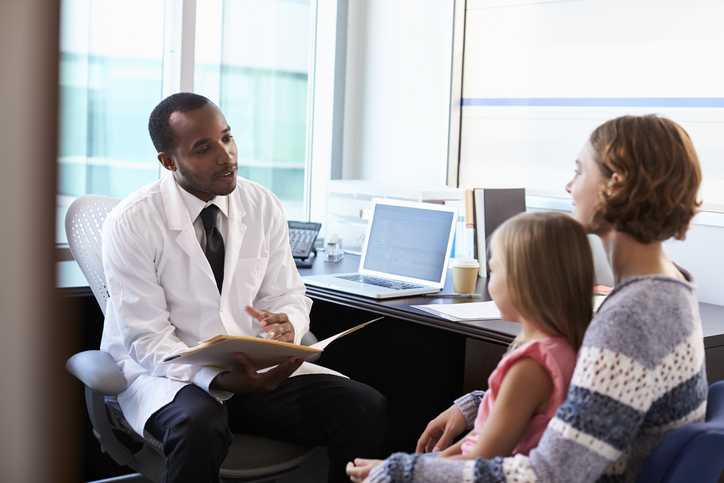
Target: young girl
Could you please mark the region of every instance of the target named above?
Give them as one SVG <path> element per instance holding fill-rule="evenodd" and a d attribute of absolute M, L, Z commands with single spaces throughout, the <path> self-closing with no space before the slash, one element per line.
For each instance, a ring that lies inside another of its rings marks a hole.
<path fill-rule="evenodd" d="M 473 430 L 456 444 L 443 451 L 438 457 L 460 459 L 489 458 L 529 453 L 537 444 L 549 421 L 565 398 L 576 361 L 576 354 L 592 315 L 592 291 L 594 284 L 594 270 L 590 246 L 582 226 L 564 214 L 552 212 L 523 213 L 507 221 L 493 235 L 491 242 L 489 292 L 501 312 L 502 319 L 519 323 L 522 331 L 489 379 L 489 389 L 483 398 Z"/>

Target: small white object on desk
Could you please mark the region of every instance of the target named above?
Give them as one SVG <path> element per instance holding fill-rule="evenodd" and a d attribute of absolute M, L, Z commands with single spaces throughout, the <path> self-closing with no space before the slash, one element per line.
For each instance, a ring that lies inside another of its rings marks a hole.
<path fill-rule="evenodd" d="M 493 301 L 482 302 L 458 304 L 440 304 L 418 305 L 411 305 L 411 307 L 427 312 L 431 314 L 445 319 L 454 321 L 477 320 L 497 320 L 501 318 L 499 310 Z"/>
<path fill-rule="evenodd" d="M 338 237 L 335 233 L 327 243 L 326 248 L 324 254 L 324 258 L 325 262 L 337 262 L 341 261 L 344 257 L 344 251 L 342 247 L 342 239 Z"/>

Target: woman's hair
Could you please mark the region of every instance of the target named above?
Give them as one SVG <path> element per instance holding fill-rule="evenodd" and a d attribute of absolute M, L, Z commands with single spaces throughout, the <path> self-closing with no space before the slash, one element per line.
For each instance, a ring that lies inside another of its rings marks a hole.
<path fill-rule="evenodd" d="M 608 121 L 593 131 L 589 140 L 595 152 L 595 160 L 606 178 L 611 178 L 614 172 L 618 174 L 620 181 L 613 181 L 599 191 L 600 209 L 596 217 L 597 222 L 606 222 L 618 231 L 629 234 L 642 244 L 674 238 L 684 240 L 690 222 L 701 203 L 696 199 L 701 179 L 699 161 L 691 140 L 686 132 L 673 121 L 653 115 L 641 116 L 624 116 Z"/>
<path fill-rule="evenodd" d="M 576 351 L 580 348 L 584 333 L 593 315 L 594 266 L 590 243 L 582 226 L 566 214 L 555 212 L 530 212 L 518 215 L 506 221 L 493 234 L 489 246 L 493 255 L 506 271 L 511 301 L 520 314 L 528 320 L 542 325 L 541 329 L 546 329 L 555 335 L 566 337 Z M 515 346 L 521 340 L 516 338 Z"/>

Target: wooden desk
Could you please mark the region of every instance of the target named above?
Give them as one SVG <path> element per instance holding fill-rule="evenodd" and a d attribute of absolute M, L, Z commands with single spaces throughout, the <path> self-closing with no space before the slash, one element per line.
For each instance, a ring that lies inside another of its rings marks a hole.
<path fill-rule="evenodd" d="M 461 334 L 472 339 L 506 345 L 510 343 L 520 330 L 519 324 L 499 320 L 488 321 L 451 322 L 434 316 L 411 307 L 412 305 L 435 304 L 466 303 L 480 301 L 480 299 L 440 299 L 417 296 L 393 299 L 379 300 L 347 294 L 329 289 L 307 286 L 307 295 L 317 302 L 326 302 L 358 309 L 452 332 Z M 724 379 L 724 306 L 700 303 L 700 308 L 707 360 L 707 371 L 710 383 Z M 360 257 L 348 254 L 341 263 L 326 263 L 321 259 L 315 262 L 313 268 L 298 270 L 302 276 L 330 273 L 354 272 L 358 269 Z M 482 301 L 490 300 L 486 285 L 486 279 L 478 279 L 476 292 L 483 295 Z M 448 273 L 444 293 L 452 293 L 452 277 Z"/>

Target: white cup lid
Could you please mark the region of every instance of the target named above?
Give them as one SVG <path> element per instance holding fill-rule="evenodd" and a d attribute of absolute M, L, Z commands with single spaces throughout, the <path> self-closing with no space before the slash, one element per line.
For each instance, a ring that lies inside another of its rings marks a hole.
<path fill-rule="evenodd" d="M 451 261 L 451 266 L 455 267 L 472 268 L 477 268 L 481 265 L 479 263 L 476 259 L 464 258 L 452 258 Z"/>

